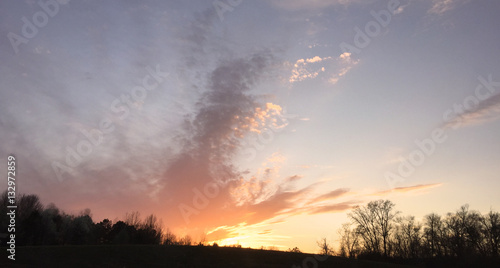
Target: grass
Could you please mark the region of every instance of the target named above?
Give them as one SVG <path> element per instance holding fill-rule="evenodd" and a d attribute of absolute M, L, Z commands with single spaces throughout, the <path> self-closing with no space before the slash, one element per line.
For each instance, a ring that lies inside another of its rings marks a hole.
<path fill-rule="evenodd" d="M 277 251 L 237 248 L 190 246 L 175 246 L 141 245 L 100 245 L 86 246 L 48 246 L 20 247 L 16 248 L 16 261 L 9 260 L 6 253 L 0 261 L 0 267 L 121 267 L 202 267 L 293 267 L 341 267 L 389 267 L 398 268 L 407 266 L 385 263 L 346 259 L 332 256 L 323 261 L 317 261 L 317 266 L 310 262 L 308 266 L 303 266 L 305 260 L 312 261 L 315 255 L 310 254 L 283 252 Z M 1 249 L 6 252 L 6 248 Z"/>

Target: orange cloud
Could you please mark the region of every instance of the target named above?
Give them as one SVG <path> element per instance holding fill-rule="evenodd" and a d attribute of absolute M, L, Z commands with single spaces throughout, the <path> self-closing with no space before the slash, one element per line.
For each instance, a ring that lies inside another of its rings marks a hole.
<path fill-rule="evenodd" d="M 260 133 L 267 128 L 270 128 L 274 130 L 282 129 L 288 125 L 282 107 L 279 105 L 268 102 L 262 107 L 256 107 L 251 115 L 249 115 L 242 117 L 235 114 L 232 119 L 235 121 L 235 126 L 233 127 L 234 135 L 237 137 L 243 137 L 245 132 L 251 132 Z"/>
<path fill-rule="evenodd" d="M 230 236 L 231 233 L 227 230 L 222 227 L 218 227 L 220 228 L 216 228 L 215 230 L 208 233 L 207 232 L 206 239 L 208 241 L 216 241 L 224 239 Z"/>
<path fill-rule="evenodd" d="M 260 235 L 264 235 L 269 234 L 271 233 L 271 229 L 266 229 L 268 230 L 265 230 L 261 232 L 257 233 Z"/>

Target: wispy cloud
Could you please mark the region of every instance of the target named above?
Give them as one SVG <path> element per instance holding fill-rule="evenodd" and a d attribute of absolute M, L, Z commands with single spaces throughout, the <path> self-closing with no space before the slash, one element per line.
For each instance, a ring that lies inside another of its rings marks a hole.
<path fill-rule="evenodd" d="M 491 121 L 500 119 L 500 94 L 489 97 L 489 98 L 478 103 L 474 108 L 456 116 L 456 117 L 451 120 L 443 125 L 444 128 L 448 128 L 450 127 L 454 128 L 467 126 L 480 124 Z"/>
<path fill-rule="evenodd" d="M 308 204 L 312 204 L 320 202 L 329 200 L 336 199 L 345 194 L 349 192 L 349 189 L 341 188 L 342 189 L 337 189 L 319 196 L 315 198 L 308 202 Z"/>
<path fill-rule="evenodd" d="M 342 202 L 342 203 L 320 206 L 313 208 L 312 208 L 308 214 L 312 214 L 310 215 L 317 214 L 325 213 L 340 212 L 345 211 L 353 208 L 357 203 L 355 202 Z"/>
<path fill-rule="evenodd" d="M 405 193 L 421 191 L 434 188 L 439 187 L 443 185 L 442 183 L 436 183 L 434 184 L 425 184 L 403 187 L 398 187 L 391 189 L 374 193 L 373 195 L 382 196 L 394 193 Z"/>

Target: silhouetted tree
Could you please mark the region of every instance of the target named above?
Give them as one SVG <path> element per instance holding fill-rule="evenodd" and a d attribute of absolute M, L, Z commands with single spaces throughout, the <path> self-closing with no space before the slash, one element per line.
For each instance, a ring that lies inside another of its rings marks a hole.
<path fill-rule="evenodd" d="M 66 239 L 69 244 L 83 245 L 84 244 L 93 244 L 97 242 L 95 235 L 94 224 L 90 215 L 82 215 L 77 217 L 71 218 L 67 231 Z"/>
<path fill-rule="evenodd" d="M 394 256 L 402 258 L 419 258 L 421 255 L 421 225 L 415 222 L 415 218 L 412 216 L 405 217 L 401 217 L 397 218 L 396 222 L 397 222 L 394 234 L 394 239 L 393 244 Z"/>
<path fill-rule="evenodd" d="M 321 240 L 317 241 L 318 248 L 319 246 L 320 248 L 320 254 L 326 256 L 333 255 L 334 253 L 333 249 L 328 243 L 326 238 L 322 238 Z"/>
<path fill-rule="evenodd" d="M 424 241 L 424 247 L 426 250 L 426 256 L 430 257 L 443 256 L 444 252 L 445 252 L 443 224 L 441 220 L 441 216 L 434 213 L 424 216 L 424 233 L 423 237 Z"/>
<path fill-rule="evenodd" d="M 16 228 L 18 234 L 17 245 L 40 245 L 42 242 L 42 237 L 41 235 L 43 231 L 42 221 L 42 217 L 41 213 L 43 209 L 43 206 L 40 201 L 38 196 L 34 195 L 20 195 L 17 200 L 16 220 L 18 228 Z"/>
<path fill-rule="evenodd" d="M 7 215 L 8 211 L 7 206 L 9 205 L 8 202 L 8 193 L 6 189 L 0 196 L 0 232 L 6 232 L 9 224 L 10 218 L 11 217 Z M 5 239 L 8 235 L 9 234 L 5 233 L 4 235 Z M 2 242 L 3 244 L 3 239 Z"/>
<path fill-rule="evenodd" d="M 113 225 L 111 221 L 106 219 L 98 223 L 94 223 L 89 209 L 85 209 L 77 216 L 69 215 L 62 212 L 53 204 L 49 204 L 45 210 L 38 196 L 34 195 L 18 195 L 16 202 L 18 208 L 16 212 L 16 244 L 20 246 L 25 245 L 41 245 L 90 244 L 161 244 L 163 237 L 162 223 L 155 215 L 151 214 L 141 221 L 139 212 L 126 213 L 125 221 L 119 221 Z M 8 196 L 7 190 L 0 195 L 0 227 L 6 231 L 10 220 L 7 214 Z M 166 240 L 170 244 L 176 243 L 175 235 L 169 231 Z M 184 238 L 183 243 L 188 244 L 192 243 L 191 238 L 188 236 Z M 0 233 L 3 243 L 7 235 L 6 233 Z"/>
<path fill-rule="evenodd" d="M 352 223 L 344 223 L 338 232 L 340 236 L 340 256 L 345 257 L 351 258 L 355 258 L 359 252 L 359 239 L 360 235 L 353 229 L 352 228 Z"/>
<path fill-rule="evenodd" d="M 483 236 L 485 240 L 485 246 L 487 251 L 490 256 L 499 258 L 500 254 L 500 213 L 491 211 L 481 219 L 482 226 L 481 231 L 483 232 Z"/>
<path fill-rule="evenodd" d="M 356 225 L 356 229 L 358 233 L 362 238 L 365 249 L 368 253 L 387 256 L 388 251 L 389 239 L 393 225 L 393 220 L 399 212 L 393 212 L 394 203 L 388 200 L 378 200 L 369 202 L 366 206 L 358 206 L 354 208 L 352 212 L 348 214 L 351 219 Z"/>
<path fill-rule="evenodd" d="M 191 236 L 187 235 L 185 235 L 185 236 L 181 238 L 178 242 L 179 245 L 192 245 L 192 240 Z"/>
<path fill-rule="evenodd" d="M 129 226 L 132 226 L 136 228 L 140 228 L 141 222 L 140 218 L 140 214 L 138 211 L 134 211 L 136 212 L 126 213 L 124 222 Z"/>
<path fill-rule="evenodd" d="M 160 244 L 162 240 L 162 228 L 161 223 L 157 218 L 157 217 L 152 214 L 145 218 L 143 223 L 142 223 L 140 231 L 142 234 L 143 243 L 148 244 Z"/>
<path fill-rule="evenodd" d="M 460 210 L 455 213 L 448 213 L 444 221 L 446 233 L 445 240 L 446 245 L 451 252 L 452 256 L 457 257 L 461 257 L 464 255 L 466 247 L 466 225 L 468 210 L 468 205 L 463 205 Z"/>
<path fill-rule="evenodd" d="M 170 231 L 171 230 L 167 228 L 167 229 L 164 235 L 164 240 L 163 244 L 166 245 L 173 245 L 177 244 L 177 239 L 175 234 Z"/>
<path fill-rule="evenodd" d="M 108 219 L 104 219 L 104 220 L 96 224 L 95 229 L 97 240 L 99 244 L 108 244 L 111 242 L 110 235 L 113 226 L 111 221 Z"/>
<path fill-rule="evenodd" d="M 59 210 L 54 204 L 49 204 L 45 210 L 41 214 L 42 221 L 41 244 L 46 245 L 54 245 L 59 244 L 61 239 L 60 236 L 62 220 Z"/>
<path fill-rule="evenodd" d="M 17 211 L 16 211 L 18 219 L 21 220 L 28 218 L 34 212 L 40 212 L 43 210 L 43 206 L 40 201 L 39 197 L 36 195 L 31 195 L 21 195 L 17 200 Z"/>
<path fill-rule="evenodd" d="M 127 244 L 131 243 L 131 232 L 132 234 L 135 232 L 135 228 L 126 224 L 126 223 L 122 221 L 117 221 L 113 226 L 109 234 L 110 239 L 111 243 L 116 244 Z"/>
<path fill-rule="evenodd" d="M 356 207 L 349 215 L 351 222 L 343 225 L 340 231 L 340 255 L 345 257 L 353 255 L 348 251 L 356 236 L 351 236 L 354 230 L 362 247 L 357 255 L 358 258 L 373 258 L 382 254 L 386 256 L 401 259 L 425 260 L 426 264 L 433 267 L 453 267 L 457 266 L 466 267 L 500 267 L 500 213 L 491 211 L 483 215 L 476 211 L 469 210 L 469 206 L 465 205 L 453 213 L 447 213 L 444 218 L 434 213 L 426 215 L 422 223 L 417 222 L 413 216 L 394 218 L 399 212 L 392 212 L 393 204 L 388 201 L 379 200 L 362 207 Z M 384 248 L 384 233 L 389 235 L 386 240 L 386 244 Z"/>

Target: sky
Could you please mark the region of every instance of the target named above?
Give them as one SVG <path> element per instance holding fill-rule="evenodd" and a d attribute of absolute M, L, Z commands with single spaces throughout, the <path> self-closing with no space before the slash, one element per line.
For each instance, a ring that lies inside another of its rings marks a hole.
<path fill-rule="evenodd" d="M 390 199 L 403 214 L 422 218 L 425 214 L 453 212 L 464 204 L 483 213 L 500 210 L 500 34 L 500 2 L 493 0 L 405 0 L 375 1 L 347 0 L 291 0 L 143 1 L 9 0 L 0 2 L 0 148 L 0 173 L 7 174 L 7 156 L 16 156 L 16 192 L 38 195 L 44 204 L 53 203 L 65 212 L 77 214 L 89 207 L 94 221 L 123 219 L 127 212 L 139 211 L 143 217 L 154 212 L 173 233 L 224 245 L 237 244 L 247 247 L 273 246 L 282 249 L 297 247 L 305 252 L 318 252 L 316 241 L 325 236 L 333 245 L 339 241 L 337 232 L 351 208 L 377 199 Z M 0 190 L 8 188 L 5 180 Z"/>

